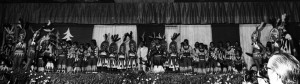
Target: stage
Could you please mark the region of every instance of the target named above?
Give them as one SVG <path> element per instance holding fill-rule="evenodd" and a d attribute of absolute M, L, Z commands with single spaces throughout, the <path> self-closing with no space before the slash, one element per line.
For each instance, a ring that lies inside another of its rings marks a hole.
<path fill-rule="evenodd" d="M 127 72 L 117 73 L 109 73 L 105 72 L 97 73 L 44 73 L 46 72 L 40 73 L 28 72 L 10 73 L 6 73 L 6 77 L 8 78 L 4 79 L 7 83 L 9 79 L 9 77 L 13 78 L 17 78 L 15 79 L 10 79 L 13 80 L 17 80 L 19 81 L 15 83 L 17 84 L 24 84 L 25 81 L 26 83 L 27 84 L 230 84 L 242 84 L 244 76 L 243 74 L 205 74 L 183 73 L 153 73 L 149 72 L 145 73 L 140 72 L 126 71 Z M 3 75 L 4 71 L 0 74 Z M 1 82 L 4 83 L 6 82 Z"/>

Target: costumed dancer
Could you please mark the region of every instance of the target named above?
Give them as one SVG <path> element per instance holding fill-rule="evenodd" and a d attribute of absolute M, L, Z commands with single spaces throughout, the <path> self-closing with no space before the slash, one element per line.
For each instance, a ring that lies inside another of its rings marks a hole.
<path fill-rule="evenodd" d="M 208 71 L 208 69 L 206 67 L 207 62 L 205 61 L 208 61 L 208 53 L 206 49 L 204 44 L 203 43 L 199 43 L 199 48 L 198 46 L 199 51 L 199 55 L 198 53 L 199 59 L 199 63 L 200 67 L 199 65 L 200 68 L 197 70 L 200 70 L 200 73 L 207 73 Z"/>
<path fill-rule="evenodd" d="M 217 55 L 218 61 L 217 60 L 218 64 L 217 63 L 218 70 L 219 72 L 223 72 L 224 71 L 223 68 L 225 68 L 225 59 L 223 58 L 225 55 L 225 49 L 223 45 L 223 42 L 219 42 L 218 45 L 217 51 Z"/>
<path fill-rule="evenodd" d="M 119 70 L 123 71 L 127 68 L 126 65 L 126 56 L 127 58 L 126 54 L 127 56 L 126 51 L 126 39 L 128 35 L 128 33 L 126 33 L 123 38 L 123 42 L 120 46 L 118 54 L 118 68 Z"/>
<path fill-rule="evenodd" d="M 33 37 L 29 40 L 28 45 L 27 58 L 28 56 L 27 62 L 25 66 L 25 69 L 28 69 L 28 67 L 31 67 L 31 71 L 32 69 L 33 71 L 37 69 L 35 68 L 38 67 L 34 65 L 38 64 L 35 62 L 37 62 L 36 58 L 37 60 L 37 54 L 36 49 L 37 51 L 36 47 L 37 49 L 37 38 L 39 37 L 40 33 L 40 29 L 36 31 L 32 30 L 32 29 L 31 27 L 32 34 L 33 32 Z"/>
<path fill-rule="evenodd" d="M 54 67 L 55 58 L 54 57 L 54 53 L 56 44 L 55 40 L 56 42 L 56 36 L 51 32 L 54 31 L 54 27 L 52 30 L 48 29 L 44 29 L 44 31 L 48 32 L 48 33 L 45 38 L 50 38 L 47 40 L 46 41 L 44 48 L 45 46 L 44 50 L 45 49 L 43 53 L 44 58 L 46 61 L 46 68 L 45 68 L 47 72 L 49 72 L 53 71 Z"/>
<path fill-rule="evenodd" d="M 65 72 L 66 68 L 67 57 L 68 51 L 67 47 L 66 40 L 62 39 L 64 40 L 60 40 L 62 41 L 57 45 L 57 48 L 56 53 L 58 57 L 57 63 L 58 67 L 57 65 L 58 70 L 56 71 L 61 72 Z"/>
<path fill-rule="evenodd" d="M 233 58 L 234 64 L 234 69 L 238 71 L 239 73 L 243 73 L 242 69 L 243 70 L 247 68 L 245 66 L 246 64 L 244 60 L 244 57 L 242 56 L 243 52 L 239 42 L 236 41 L 234 46 L 235 52 L 234 56 L 235 55 Z"/>
<path fill-rule="evenodd" d="M 13 65 L 13 70 L 21 70 L 22 66 L 23 68 L 22 63 L 25 57 L 26 49 L 26 42 L 25 44 L 24 40 L 26 36 L 26 32 L 25 29 L 24 29 L 21 27 L 20 26 L 21 29 L 18 35 L 19 35 L 17 44 L 15 46 L 13 50 L 14 51 L 14 55 L 13 62 L 14 60 Z"/>
<path fill-rule="evenodd" d="M 202 73 L 201 63 L 200 65 L 199 61 L 201 61 L 199 59 L 200 55 L 199 57 L 200 53 L 199 48 L 200 47 L 200 43 L 198 42 L 196 42 L 194 46 L 193 53 L 193 69 L 194 67 L 193 71 L 196 73 Z"/>
<path fill-rule="evenodd" d="M 11 69 L 11 65 L 12 65 L 11 61 L 13 58 L 13 49 L 16 42 L 15 40 L 14 31 L 14 26 L 12 29 L 8 29 L 12 27 L 11 26 L 10 24 L 6 24 L 5 26 L 4 24 L 5 33 L 3 30 L 3 37 L 1 49 L 1 57 L 0 55 L 1 59 L 0 58 L 1 62 L 2 64 L 3 62 L 3 66 L 2 70 L 7 71 Z"/>
<path fill-rule="evenodd" d="M 50 69 L 53 69 L 54 65 L 53 66 L 54 59 L 52 59 L 52 57 L 54 54 L 53 50 L 53 46 L 55 46 L 55 44 L 53 40 L 55 36 L 52 32 L 53 30 L 54 32 L 54 28 L 50 29 L 51 23 L 51 22 L 49 19 L 47 25 L 42 27 L 43 31 L 47 33 L 48 34 L 44 35 L 40 40 L 39 38 L 38 45 L 38 52 L 39 50 L 38 59 L 38 71 L 44 72 L 43 71 L 46 69 L 44 68 L 46 64 L 46 67 L 47 71 L 50 71 Z"/>
<path fill-rule="evenodd" d="M 225 58 L 225 65 L 227 69 L 225 72 L 227 71 L 228 72 L 232 72 L 233 64 L 233 60 L 232 62 L 234 55 L 235 57 L 235 50 L 233 46 L 230 45 L 232 44 L 228 41 L 227 43 L 226 41 L 226 45 L 227 49 L 226 47 L 226 53 L 225 51 L 226 54 L 224 58 Z M 223 70 L 225 69 L 224 67 Z"/>
<path fill-rule="evenodd" d="M 103 70 L 101 71 L 106 70 L 107 70 L 108 65 L 108 61 L 109 51 L 108 53 L 109 44 L 108 37 L 109 39 L 109 34 L 104 34 L 104 36 L 105 40 L 101 43 L 100 48 L 98 60 L 97 64 L 98 65 L 96 66 L 101 68 L 98 70 Z"/>
<path fill-rule="evenodd" d="M 208 51 L 209 52 L 209 56 L 210 56 L 208 61 L 210 62 L 210 67 L 209 65 L 210 70 L 208 71 L 215 73 L 217 72 L 217 59 L 218 61 L 217 52 L 217 48 L 215 46 L 214 42 L 210 42 L 210 47 Z"/>
<path fill-rule="evenodd" d="M 84 66 L 84 44 L 80 44 L 78 50 L 76 51 L 75 60 L 75 66 L 74 64 L 75 68 L 74 71 L 77 72 L 82 72 L 83 71 L 85 67 Z"/>
<path fill-rule="evenodd" d="M 155 32 L 154 32 L 152 36 L 149 36 L 150 40 L 151 38 L 151 43 L 149 47 L 148 57 L 146 57 L 150 60 L 148 60 L 148 64 L 150 68 L 148 69 L 153 70 L 154 66 L 153 64 L 154 60 L 154 56 L 150 54 L 152 53 L 152 52 L 156 50 L 156 44 L 158 41 L 156 37 Z"/>
<path fill-rule="evenodd" d="M 78 43 L 76 42 L 72 43 L 71 41 L 67 41 L 68 46 L 66 47 L 68 47 L 68 51 L 67 64 L 67 72 L 73 72 L 74 68 L 74 63 L 76 55 L 76 53 L 78 49 Z"/>
<path fill-rule="evenodd" d="M 139 47 L 137 53 L 139 60 L 138 58 L 139 67 L 138 65 L 139 69 L 140 70 L 141 70 L 145 72 L 146 72 L 146 65 L 148 58 L 147 60 L 148 51 L 148 47 L 146 47 L 146 42 L 144 37 L 145 33 L 144 32 L 142 36 L 141 37 L 141 41 L 143 42 L 141 42 Z"/>
<path fill-rule="evenodd" d="M 178 48 L 176 40 L 177 38 L 180 34 L 181 33 L 174 33 L 172 37 L 171 38 L 172 41 L 169 45 L 169 54 L 168 52 L 169 57 L 168 61 L 169 65 L 169 68 L 173 69 L 171 70 L 174 71 L 178 71 L 179 69 L 179 63 L 177 59 L 179 58 L 178 53 Z"/>
<path fill-rule="evenodd" d="M 110 71 L 116 71 L 117 67 L 117 63 L 118 65 L 117 60 L 118 50 L 118 46 L 116 42 L 120 40 L 119 36 L 117 33 L 116 35 L 112 35 L 111 38 L 112 42 L 109 47 L 109 54 L 110 52 L 109 57 L 109 65 L 108 65 L 110 69 Z"/>
<path fill-rule="evenodd" d="M 92 44 L 90 48 L 89 48 L 91 52 L 90 53 L 91 55 L 88 59 L 88 66 L 92 67 L 91 68 L 91 72 L 95 73 L 97 70 L 97 65 L 96 67 L 97 63 L 97 60 L 99 48 L 98 49 L 96 40 L 92 40 L 91 42 Z"/>
<path fill-rule="evenodd" d="M 156 38 L 154 39 L 155 41 L 153 42 L 157 43 L 155 45 L 155 49 L 151 50 L 150 55 L 152 58 L 152 62 L 154 66 L 153 68 L 153 72 L 155 73 L 164 72 L 165 71 L 163 67 L 163 63 L 164 63 L 162 59 L 165 54 L 165 53 L 161 47 L 161 43 L 159 41 L 160 38 Z"/>
<path fill-rule="evenodd" d="M 180 53 L 181 64 L 180 67 L 181 67 L 180 70 L 182 72 L 190 72 L 192 69 L 192 55 L 193 51 L 191 46 L 190 46 L 188 41 L 186 38 L 182 44 L 182 48 L 180 50 L 181 55 Z"/>
<path fill-rule="evenodd" d="M 133 36 L 131 31 L 128 36 L 130 38 L 129 45 L 129 49 L 128 53 L 127 57 L 128 55 L 127 68 L 136 70 L 138 65 L 137 60 L 137 45 L 135 41 L 133 40 Z"/>
<path fill-rule="evenodd" d="M 234 64 L 234 68 L 235 72 L 242 73 L 243 73 L 243 69 L 245 68 L 245 62 L 242 56 L 242 52 L 237 49 L 236 48 L 234 52 L 235 54 L 234 58 L 233 56 L 234 60 L 233 58 Z"/>
<path fill-rule="evenodd" d="M 264 28 L 265 24 L 263 21 L 260 25 L 261 26 L 256 27 L 256 30 L 253 32 L 251 37 L 252 41 L 252 48 L 253 46 L 252 50 L 252 54 L 246 53 L 248 55 L 253 57 L 253 60 L 257 68 L 257 70 L 261 70 L 262 59 L 262 55 L 263 55 L 265 50 L 264 47 L 260 41 L 261 32 Z"/>
<path fill-rule="evenodd" d="M 91 52 L 90 45 L 91 47 L 90 43 L 85 43 L 84 48 L 83 46 L 84 52 L 83 62 L 81 68 L 82 66 L 82 72 L 88 72 L 88 74 L 91 70 L 91 67 L 89 66 L 88 68 L 88 58 L 90 58 L 91 54 Z"/>

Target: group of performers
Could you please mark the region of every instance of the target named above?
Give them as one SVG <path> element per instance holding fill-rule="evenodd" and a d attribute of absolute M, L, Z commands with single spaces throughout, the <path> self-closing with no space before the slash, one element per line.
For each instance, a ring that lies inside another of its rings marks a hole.
<path fill-rule="evenodd" d="M 24 39 L 26 36 L 26 31 L 20 20 L 20 24 L 15 26 L 7 25 L 4 26 L 6 32 L 4 36 L 4 43 L 1 48 L 1 70 L 25 70 L 55 72 L 95 72 L 108 71 L 112 72 L 116 71 L 133 70 L 160 72 L 170 71 L 173 72 L 185 72 L 208 73 L 223 73 L 242 72 L 246 65 L 242 55 L 242 49 L 239 42 L 220 42 L 216 43 L 212 42 L 208 45 L 198 42 L 195 43 L 194 48 L 190 45 L 188 40 L 186 39 L 178 45 L 176 38 L 181 35 L 175 32 L 171 38 L 172 42 L 168 44 L 164 36 L 159 34 L 158 35 L 154 34 L 148 38 L 152 39 L 148 42 L 146 42 L 145 32 L 140 38 L 141 40 L 140 44 L 133 40 L 133 36 L 132 32 L 126 33 L 124 34 L 122 43 L 119 47 L 117 43 L 120 39 L 118 34 L 114 35 L 104 34 L 104 40 L 98 48 L 96 41 L 94 39 L 89 43 L 80 43 L 58 38 L 58 34 L 54 32 L 56 28 L 50 28 L 51 22 L 39 30 L 32 30 L 33 35 L 29 42 L 25 42 Z M 292 54 L 296 51 L 291 48 L 291 36 L 288 35 L 284 27 L 285 23 L 285 15 L 281 17 L 270 33 L 270 41 L 267 47 L 264 47 L 260 41 L 260 32 L 264 27 L 265 23 L 262 23 L 251 36 L 253 48 L 253 53 L 246 53 L 253 58 L 257 68 L 260 69 L 262 64 L 262 60 L 267 59 L 270 54 L 285 52 Z M 41 36 L 41 32 L 45 32 L 46 34 Z M 11 69 L 9 64 L 12 64 Z"/>

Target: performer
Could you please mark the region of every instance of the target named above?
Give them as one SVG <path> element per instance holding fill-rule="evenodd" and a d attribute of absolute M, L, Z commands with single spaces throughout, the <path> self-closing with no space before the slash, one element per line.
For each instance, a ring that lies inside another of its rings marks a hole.
<path fill-rule="evenodd" d="M 199 46 L 198 50 L 199 48 L 199 55 L 198 53 L 199 58 L 200 72 L 203 73 L 207 73 L 208 72 L 208 68 L 207 70 L 206 67 L 207 62 L 205 61 L 208 61 L 208 56 L 207 58 L 208 54 L 204 44 L 202 43 L 200 43 Z"/>
<path fill-rule="evenodd" d="M 281 50 L 284 52 L 282 53 L 287 53 L 292 55 L 295 56 L 297 55 L 296 49 L 295 49 L 292 37 L 288 32 L 286 28 L 285 29 L 287 19 L 287 14 L 283 14 L 281 17 L 281 23 L 278 27 L 279 32 L 281 32 L 283 33 L 279 35 L 281 35 L 281 45 L 282 43 Z"/>
<path fill-rule="evenodd" d="M 245 69 L 245 62 L 243 61 L 243 57 L 241 56 L 241 52 L 237 50 L 235 50 L 235 54 L 236 56 L 234 58 L 234 69 L 239 73 L 243 73 L 242 69 L 243 70 L 244 67 Z"/>
<path fill-rule="evenodd" d="M 153 58 L 153 62 L 152 60 L 153 66 L 154 64 L 153 70 L 155 73 L 164 72 L 163 66 L 162 68 L 164 61 L 163 63 L 162 58 L 164 54 L 165 53 L 161 47 L 161 45 L 158 40 L 155 47 L 155 49 L 150 52 L 150 54 Z"/>
<path fill-rule="evenodd" d="M 77 72 L 84 72 L 84 67 L 85 69 L 84 64 L 84 45 L 82 44 L 80 44 L 75 56 L 75 67 L 74 71 Z"/>
<path fill-rule="evenodd" d="M 82 64 L 81 68 L 82 66 L 82 72 L 89 72 L 87 73 L 91 72 L 91 66 L 88 67 L 88 58 L 90 58 L 91 54 L 90 52 L 92 51 L 89 49 L 91 47 L 90 43 L 85 43 L 85 45 L 83 47 L 84 51 L 84 55 Z"/>
<path fill-rule="evenodd" d="M 68 43 L 67 47 L 68 51 L 67 64 L 67 72 L 73 72 L 74 68 L 73 69 L 74 65 L 75 58 L 76 56 L 77 58 L 76 53 L 78 49 L 78 43 L 76 42 L 72 43 L 71 41 L 67 41 L 67 45 Z"/>
<path fill-rule="evenodd" d="M 225 58 L 224 60 L 225 52 L 225 48 L 223 46 L 223 42 L 220 42 L 218 43 L 217 54 L 218 59 L 217 64 L 218 70 L 219 72 L 223 72 L 224 71 L 223 68 L 225 68 Z"/>
<path fill-rule="evenodd" d="M 234 56 L 235 58 L 235 49 L 232 45 L 231 47 L 231 43 L 229 42 L 230 41 L 226 42 L 227 49 L 226 50 L 226 54 L 224 58 L 225 58 L 225 63 L 226 61 L 225 66 L 227 69 L 226 71 L 228 72 L 232 72 L 233 64 L 233 60 L 232 62 L 233 58 Z M 223 69 L 224 71 L 224 66 Z"/>
<path fill-rule="evenodd" d="M 31 70 L 35 70 L 37 66 L 35 66 L 37 61 L 36 58 L 37 58 L 36 54 L 38 54 L 36 52 L 37 48 L 36 50 L 37 45 L 36 41 L 37 43 L 37 38 L 39 37 L 40 33 L 40 29 L 36 31 L 32 30 L 32 27 L 31 30 L 33 34 L 34 34 L 32 38 L 32 39 L 29 40 L 28 45 L 27 57 L 28 56 L 27 62 L 25 66 L 25 69 L 28 69 L 29 65 L 31 68 Z"/>
<path fill-rule="evenodd" d="M 58 70 L 56 71 L 61 72 L 65 72 L 67 59 L 68 49 L 67 50 L 66 40 L 62 40 L 61 43 L 60 43 L 57 45 L 57 49 L 56 53 L 58 57 L 57 64 L 58 62 L 58 67 L 57 65 Z"/>
<path fill-rule="evenodd" d="M 92 40 L 91 42 L 92 44 L 90 48 L 89 49 L 91 55 L 88 59 L 88 66 L 92 67 L 91 68 L 91 72 L 95 73 L 97 70 L 97 65 L 96 67 L 97 63 L 97 60 L 99 48 L 98 49 L 96 40 Z"/>
<path fill-rule="evenodd" d="M 97 64 L 97 67 L 100 67 L 99 71 L 100 70 L 107 70 L 108 62 L 108 58 L 107 58 L 109 54 L 108 52 L 109 44 L 108 40 L 109 36 L 109 34 L 104 34 L 104 36 L 105 40 L 101 43 L 100 48 L 98 60 Z"/>
<path fill-rule="evenodd" d="M 124 71 L 126 68 L 126 59 L 125 61 L 126 58 L 124 57 L 128 57 L 126 55 L 126 39 L 128 35 L 128 33 L 126 33 L 123 38 L 123 42 L 120 46 L 118 54 L 118 69 L 122 71 Z"/>
<path fill-rule="evenodd" d="M 141 37 L 142 42 L 141 42 L 139 47 L 137 53 L 139 60 L 138 58 L 139 67 L 138 65 L 139 69 L 140 70 L 141 70 L 145 72 L 146 70 L 146 64 L 148 59 L 147 58 L 148 51 L 148 47 L 146 47 L 146 43 L 144 37 L 145 33 L 143 33 L 143 35 Z"/>
<path fill-rule="evenodd" d="M 260 68 L 262 63 L 261 60 L 263 59 L 261 58 L 265 50 L 263 46 L 260 41 L 260 35 L 262 34 L 260 34 L 263 29 L 265 25 L 266 24 L 262 22 L 260 26 L 259 25 L 253 33 L 251 37 L 252 41 L 253 50 L 252 50 L 254 63 L 255 63 L 258 70 L 262 69 Z"/>
<path fill-rule="evenodd" d="M 181 65 L 180 71 L 183 72 L 190 72 L 192 69 L 192 65 L 191 67 L 192 63 L 191 65 L 192 59 L 192 49 L 190 45 L 189 44 L 187 39 L 185 39 L 183 43 L 183 46 L 180 50 L 181 54 L 180 57 L 182 62 Z"/>
<path fill-rule="evenodd" d="M 210 63 L 210 67 L 209 65 L 210 70 L 208 71 L 215 73 L 217 72 L 216 68 L 217 70 L 217 60 L 218 58 L 216 52 L 217 54 L 217 48 L 215 46 L 214 42 L 210 42 L 210 47 L 208 51 L 209 53 L 209 60 L 208 60 Z"/>
<path fill-rule="evenodd" d="M 133 36 L 131 31 L 130 34 L 128 36 L 130 40 L 129 43 L 129 49 L 127 57 L 128 56 L 127 68 L 131 69 L 136 70 L 138 65 L 137 60 L 137 53 L 136 49 L 137 50 L 136 43 L 133 39 Z"/>
<path fill-rule="evenodd" d="M 193 54 L 193 64 L 194 72 L 197 73 L 203 73 L 203 70 L 201 65 L 203 64 L 202 59 L 201 61 L 202 63 L 199 62 L 200 60 L 199 56 L 200 58 L 200 50 L 199 52 L 200 48 L 200 43 L 198 42 L 196 42 L 194 46 L 194 47 L 193 51 L 194 49 Z"/>
<path fill-rule="evenodd" d="M 119 36 L 117 33 L 116 35 L 112 35 L 111 38 L 112 42 L 109 47 L 109 54 L 110 52 L 109 59 L 109 67 L 111 71 L 116 71 L 117 67 L 117 58 L 118 50 L 118 46 L 116 42 L 120 40 Z"/>
<path fill-rule="evenodd" d="M 12 62 L 13 56 L 12 56 L 13 54 L 13 49 L 15 44 L 15 40 L 14 37 L 15 39 L 14 32 L 14 26 L 12 29 L 11 26 L 10 24 L 5 24 L 7 25 L 4 25 L 5 32 L 3 32 L 3 39 L 1 49 L 1 60 L 3 61 L 3 65 L 5 68 L 5 70 L 7 70 L 11 69 L 12 65 L 11 60 Z M 11 29 L 9 29 L 10 27 Z"/>
<path fill-rule="evenodd" d="M 169 45 L 169 54 L 168 52 L 169 56 L 169 61 L 168 59 L 169 64 L 169 68 L 173 69 L 171 70 L 174 71 L 178 71 L 179 69 L 179 63 L 177 59 L 179 58 L 178 53 L 178 48 L 176 40 L 177 38 L 180 34 L 181 33 L 174 33 L 172 37 L 171 38 L 172 41 Z"/>
<path fill-rule="evenodd" d="M 21 70 L 23 60 L 24 60 L 26 51 L 26 43 L 24 41 L 26 34 L 25 28 L 24 30 L 23 28 L 19 34 L 19 38 L 18 42 L 15 46 L 14 51 L 13 49 L 14 53 L 14 58 L 13 62 L 14 60 L 13 64 L 14 62 L 13 69 L 16 70 Z"/>

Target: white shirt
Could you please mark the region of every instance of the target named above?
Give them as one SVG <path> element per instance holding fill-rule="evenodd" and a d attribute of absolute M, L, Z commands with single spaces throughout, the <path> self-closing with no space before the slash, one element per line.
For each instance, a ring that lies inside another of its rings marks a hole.
<path fill-rule="evenodd" d="M 148 48 L 146 47 L 141 47 L 140 49 L 139 47 L 137 54 L 138 52 L 138 56 L 140 59 L 141 57 L 143 61 L 146 61 L 147 60 Z"/>

